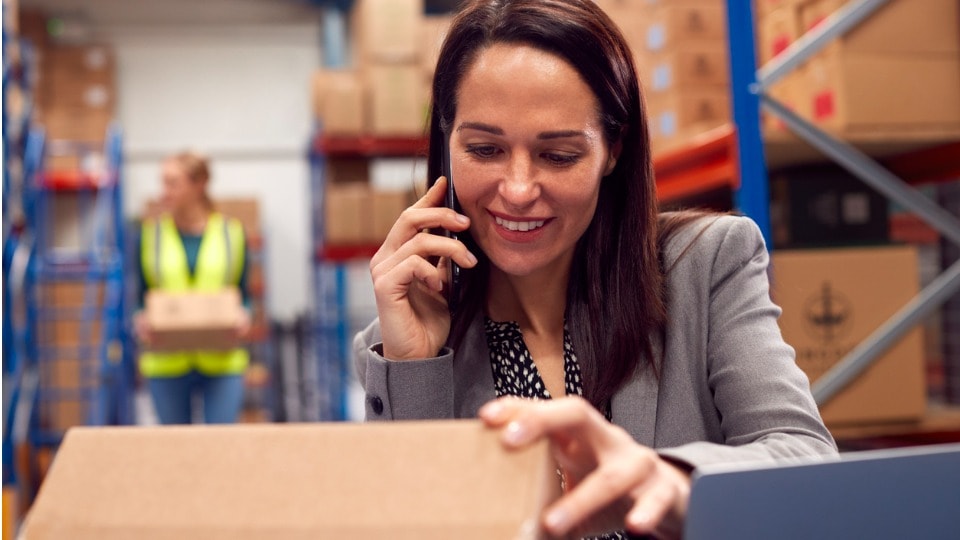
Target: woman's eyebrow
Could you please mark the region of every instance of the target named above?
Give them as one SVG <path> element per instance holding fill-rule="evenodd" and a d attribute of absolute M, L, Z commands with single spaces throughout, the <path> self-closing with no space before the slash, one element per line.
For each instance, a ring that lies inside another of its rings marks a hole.
<path fill-rule="evenodd" d="M 495 126 L 478 122 L 463 122 L 457 129 L 458 132 L 464 129 L 472 129 L 487 132 L 496 135 L 503 135 L 504 133 L 503 129 Z"/>
<path fill-rule="evenodd" d="M 589 139 L 590 137 L 586 132 L 579 130 L 559 130 L 538 133 L 537 138 L 541 140 L 546 140 L 562 138 L 584 138 Z M 458 132 L 464 129 L 470 129 L 477 130 L 501 136 L 505 133 L 503 129 L 492 125 L 479 122 L 463 122 L 457 129 Z"/>
<path fill-rule="evenodd" d="M 569 138 L 576 137 L 589 138 L 586 132 L 577 130 L 559 130 L 557 131 L 549 131 L 538 134 L 537 138 L 543 140 L 562 138 Z"/>

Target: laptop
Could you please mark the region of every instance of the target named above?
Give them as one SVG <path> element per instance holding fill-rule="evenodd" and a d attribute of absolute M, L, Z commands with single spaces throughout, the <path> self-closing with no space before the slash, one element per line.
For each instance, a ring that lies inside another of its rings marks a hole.
<path fill-rule="evenodd" d="M 836 461 L 752 467 L 722 466 L 705 467 L 694 475 L 684 535 L 685 540 L 768 539 L 786 540 L 799 539 L 838 540 L 861 539 L 960 539 L 960 443 L 929 446 L 844 453 Z"/>

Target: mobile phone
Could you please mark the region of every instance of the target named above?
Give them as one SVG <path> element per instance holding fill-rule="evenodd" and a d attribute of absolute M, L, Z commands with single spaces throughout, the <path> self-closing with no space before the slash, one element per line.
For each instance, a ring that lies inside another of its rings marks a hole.
<path fill-rule="evenodd" d="M 450 136 L 448 133 L 444 138 L 444 146 L 442 154 L 442 173 L 447 179 L 447 186 L 445 198 L 445 206 L 459 213 L 460 207 L 455 193 L 454 180 L 452 173 L 450 140 Z M 447 278 L 447 299 L 450 312 L 454 312 L 458 306 L 461 281 L 461 267 L 450 258 L 447 265 L 448 273 Z M 445 229 L 445 236 L 458 241 L 458 233 Z"/>

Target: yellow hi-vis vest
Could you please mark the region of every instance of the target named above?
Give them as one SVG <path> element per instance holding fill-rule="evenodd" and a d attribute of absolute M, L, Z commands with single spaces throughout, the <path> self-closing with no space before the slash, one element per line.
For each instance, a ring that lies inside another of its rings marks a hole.
<path fill-rule="evenodd" d="M 168 214 L 142 225 L 141 263 L 148 288 L 170 292 L 187 291 L 216 291 L 228 286 L 238 286 L 242 274 L 245 244 L 242 226 L 238 221 L 224 218 L 219 212 L 209 216 L 200 244 L 194 274 L 190 274 L 183 242 L 172 218 Z M 175 377 L 187 374 L 194 369 L 208 376 L 242 374 L 249 363 L 249 354 L 244 348 L 237 348 L 229 351 L 203 351 L 145 352 L 141 355 L 139 364 L 142 375 L 146 377 Z"/>

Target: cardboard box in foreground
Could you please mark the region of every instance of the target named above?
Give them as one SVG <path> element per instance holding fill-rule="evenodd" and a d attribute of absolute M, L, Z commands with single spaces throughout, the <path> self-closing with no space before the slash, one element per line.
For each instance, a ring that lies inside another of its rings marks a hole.
<path fill-rule="evenodd" d="M 148 291 L 145 301 L 145 312 L 153 334 L 153 340 L 150 345 L 151 350 L 224 350 L 239 346 L 236 332 L 243 308 L 239 291 L 235 288 L 226 288 L 215 292 L 186 292 L 170 293 L 159 291 Z"/>
<path fill-rule="evenodd" d="M 446 540 L 451 538 L 484 540 L 537 538 L 540 512 L 555 494 L 556 476 L 546 441 L 516 453 L 504 450 L 496 432 L 486 429 L 477 420 L 359 424 L 188 426 L 149 428 L 75 428 L 67 434 L 25 524 L 25 540 L 150 538 L 182 540 L 220 538 L 243 540 L 256 538 L 311 539 L 321 538 Z"/>

